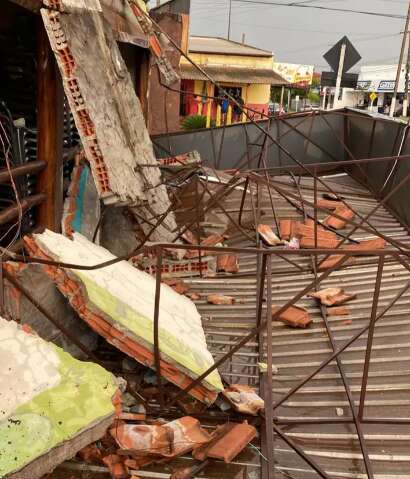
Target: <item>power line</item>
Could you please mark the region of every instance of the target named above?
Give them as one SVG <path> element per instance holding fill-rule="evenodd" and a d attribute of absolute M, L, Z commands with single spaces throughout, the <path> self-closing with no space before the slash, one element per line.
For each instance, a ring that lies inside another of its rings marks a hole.
<path fill-rule="evenodd" d="M 273 1 L 255 0 L 231 0 L 238 3 L 242 3 L 262 5 L 266 5 L 287 7 L 306 8 L 343 13 L 349 13 L 373 16 L 396 19 L 404 19 L 407 17 L 404 15 L 392 14 L 376 12 L 347 9 L 331 7 L 327 7 L 318 5 L 303 4 L 295 2 L 289 3 L 282 3 Z"/>

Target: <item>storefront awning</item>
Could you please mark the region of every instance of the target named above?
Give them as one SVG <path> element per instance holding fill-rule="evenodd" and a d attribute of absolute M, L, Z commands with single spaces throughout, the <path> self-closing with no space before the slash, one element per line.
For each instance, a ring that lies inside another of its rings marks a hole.
<path fill-rule="evenodd" d="M 285 79 L 275 72 L 267 68 L 256 69 L 242 66 L 220 65 L 208 65 L 206 66 L 201 66 L 206 73 L 212 77 L 215 81 L 231 83 L 254 84 L 286 85 L 290 84 Z M 190 64 L 181 64 L 180 69 L 181 78 L 188 80 L 207 80 L 206 76 Z"/>

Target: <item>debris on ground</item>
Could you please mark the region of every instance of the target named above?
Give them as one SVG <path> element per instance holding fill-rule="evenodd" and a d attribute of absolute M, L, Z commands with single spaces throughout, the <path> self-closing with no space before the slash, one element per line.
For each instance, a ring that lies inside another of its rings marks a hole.
<path fill-rule="evenodd" d="M 207 302 L 211 304 L 218 305 L 231 305 L 235 304 L 236 300 L 235 297 L 218 294 L 207 295 Z"/>
<path fill-rule="evenodd" d="M 202 445 L 210 442 L 211 436 L 200 426 L 200 422 L 196 419 L 192 417 L 187 416 L 161 425 L 135 425 L 119 422 L 109 431 L 121 449 L 128 451 L 134 456 L 157 456 L 173 458 L 189 452 Z"/>
<path fill-rule="evenodd" d="M 343 304 L 356 298 L 358 296 L 355 294 L 346 293 L 343 288 L 328 288 L 315 292 L 309 293 L 308 296 L 319 300 L 323 305 L 328 306 L 339 306 Z"/>
<path fill-rule="evenodd" d="M 265 405 L 263 400 L 256 393 L 255 389 L 245 385 L 236 384 L 232 384 L 222 392 L 223 395 L 237 411 L 244 414 L 248 414 L 256 416 L 260 411 L 264 410 Z"/>
<path fill-rule="evenodd" d="M 218 426 L 210 443 L 193 451 L 194 458 L 203 461 L 208 458 L 212 458 L 222 460 L 227 463 L 231 462 L 257 435 L 257 432 L 255 427 L 244 422 L 245 423 L 228 423 L 222 426 Z"/>
<path fill-rule="evenodd" d="M 259 224 L 257 230 L 260 235 L 266 243 L 270 246 L 276 246 L 282 244 L 282 242 L 274 232 L 270 226 L 265 224 Z"/>
<path fill-rule="evenodd" d="M 344 306 L 338 306 L 336 307 L 329 307 L 327 308 L 327 312 L 328 316 L 345 316 L 350 314 L 350 309 Z"/>
<path fill-rule="evenodd" d="M 336 230 L 340 230 L 345 228 L 349 221 L 354 220 L 355 214 L 351 209 L 344 205 L 343 205 L 336 208 L 333 215 L 328 216 L 322 223 Z"/>
<path fill-rule="evenodd" d="M 234 273 L 238 273 L 239 271 L 239 265 L 237 255 L 231 254 L 219 254 L 217 258 L 217 271 L 219 272 Z"/>
<path fill-rule="evenodd" d="M 310 316 L 307 310 L 303 308 L 295 306 L 290 306 L 284 311 L 277 315 L 276 314 L 281 308 L 277 306 L 272 306 L 272 315 L 276 317 L 274 319 L 282 322 L 291 327 L 296 328 L 305 328 L 313 321 Z"/>

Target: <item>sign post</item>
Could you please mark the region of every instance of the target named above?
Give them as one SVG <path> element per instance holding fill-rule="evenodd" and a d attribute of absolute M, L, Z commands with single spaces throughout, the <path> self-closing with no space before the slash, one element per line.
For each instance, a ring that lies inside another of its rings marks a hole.
<path fill-rule="evenodd" d="M 336 84 L 336 91 L 335 91 L 333 107 L 336 108 L 337 104 L 339 100 L 340 89 L 342 77 L 345 58 L 346 50 L 346 45 L 344 42 L 341 47 L 341 50 L 339 64 L 337 79 Z"/>

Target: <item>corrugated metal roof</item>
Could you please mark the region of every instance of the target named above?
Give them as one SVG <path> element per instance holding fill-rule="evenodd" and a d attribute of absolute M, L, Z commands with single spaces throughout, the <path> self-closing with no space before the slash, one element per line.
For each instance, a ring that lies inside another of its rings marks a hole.
<path fill-rule="evenodd" d="M 306 418 L 349 418 L 351 414 L 341 378 L 336 365 L 331 363 L 274 412 L 279 420 L 295 420 L 301 422 L 286 429 L 288 435 L 332 477 L 344 477 L 364 479 L 366 475 L 355 428 L 347 424 L 302 424 Z M 410 332 L 410 293 L 408 290 L 376 326 L 366 401 L 366 415 L 373 418 L 410 417 L 409 380 L 410 346 L 408 339 Z M 209 349 L 217 360 L 255 327 L 256 318 L 257 264 L 255 254 L 239 254 L 240 270 L 242 277 L 226 276 L 186 280 L 190 285 L 190 291 L 198 293 L 202 297 L 195 302 L 202 316 Z M 279 322 L 273 322 L 273 362 L 279 371 L 273 377 L 273 394 L 276 401 L 317 367 L 332 351 L 320 311 L 315 302 L 305 297 L 296 303 L 307 309 L 314 322 L 306 329 L 292 329 Z M 332 316 L 328 320 L 337 345 L 342 345 L 369 322 L 372 305 L 378 257 L 358 257 L 355 264 L 334 272 L 323 282 L 322 287 L 343 287 L 349 292 L 357 294 L 357 298 L 349 303 L 349 316 Z M 381 425 L 362 424 L 375 477 L 401 478 L 406 475 L 410 467 L 410 455 L 406 446 L 410 438 L 408 425 Z M 308 257 L 297 257 L 297 262 L 305 271 L 300 271 L 280 258 L 272 256 L 272 304 L 283 305 L 314 279 Z M 229 382 L 245 384 L 258 388 L 260 384 L 259 360 L 266 361 L 266 333 L 262 335 L 264 344 L 259 347 L 256 339 L 249 342 L 232 356 L 219 370 Z M 318 477 L 279 437 L 275 436 L 275 472 L 281 477 L 299 479 Z M 324 180 L 364 217 L 378 202 L 369 192 L 347 176 Z M 356 405 L 359 400 L 367 338 L 365 334 L 341 355 L 348 382 Z M 409 279 L 409 273 L 403 266 L 387 259 L 383 273 L 379 306 L 381 312 Z M 371 224 L 385 235 L 409 244 L 410 239 L 404 227 L 382 206 L 371 220 Z M 278 217 L 304 221 L 300 213 L 272 189 L 272 197 Z M 242 191 L 235 191 L 223 201 L 223 206 L 233 217 L 237 217 L 241 201 Z M 215 293 L 232 296 L 237 300 L 234 306 L 212 305 L 207 303 L 207 295 Z M 274 225 L 268 192 L 262 191 L 261 206 L 264 223 Z M 231 228 L 229 246 L 253 246 L 243 234 Z M 305 200 L 313 202 L 313 178 L 302 178 L 300 187 Z M 297 190 L 288 176 L 273 178 L 285 189 L 297 195 Z M 247 472 L 259 477 L 260 466 L 249 460 Z M 352 237 L 357 240 L 370 239 L 369 233 L 358 230 Z M 251 204 L 248 197 L 244 206 L 244 218 L 251 217 Z M 223 215 L 222 209 L 212 210 L 212 215 Z M 325 219 L 326 213 L 319 213 L 319 220 Z M 262 317 L 266 317 L 266 303 L 264 303 Z M 326 191 L 319 187 L 319 196 Z"/>
<path fill-rule="evenodd" d="M 189 51 L 193 53 L 209 53 L 218 54 L 239 55 L 248 56 L 271 57 L 274 55 L 271 51 L 264 50 L 248 45 L 221 38 L 215 37 L 195 36 L 191 36 L 189 40 Z"/>
<path fill-rule="evenodd" d="M 222 82 L 253 84 L 259 84 L 282 85 L 288 84 L 288 82 L 278 74 L 272 70 L 265 68 L 256 69 L 243 66 L 219 65 L 200 65 L 215 81 Z M 180 68 L 180 74 L 182 79 L 191 80 L 207 80 L 206 76 L 190 64 L 182 64 Z"/>

